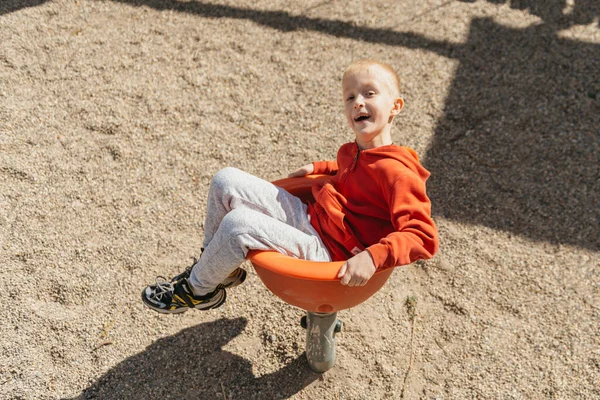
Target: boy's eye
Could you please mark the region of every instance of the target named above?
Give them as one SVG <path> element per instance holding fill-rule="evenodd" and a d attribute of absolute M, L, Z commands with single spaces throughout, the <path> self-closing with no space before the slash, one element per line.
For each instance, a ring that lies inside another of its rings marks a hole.
<path fill-rule="evenodd" d="M 354 96 L 348 96 L 346 100 L 349 101 L 350 101 L 354 100 Z"/>
<path fill-rule="evenodd" d="M 368 96 L 374 96 L 376 93 L 373 91 L 369 91 L 365 94 Z"/>

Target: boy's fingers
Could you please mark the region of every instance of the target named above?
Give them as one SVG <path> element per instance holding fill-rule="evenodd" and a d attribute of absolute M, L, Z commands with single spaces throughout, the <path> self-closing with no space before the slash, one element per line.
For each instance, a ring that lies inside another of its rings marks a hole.
<path fill-rule="evenodd" d="M 337 278 L 341 278 L 345 273 L 347 268 L 347 264 L 345 262 L 340 269 L 337 275 Z"/>
<path fill-rule="evenodd" d="M 288 175 L 289 178 L 300 177 L 302 177 L 310 174 L 314 172 L 314 168 L 312 164 L 308 164 L 308 165 L 303 166 L 292 172 Z"/>
<path fill-rule="evenodd" d="M 348 268 L 347 264 L 344 264 L 340 270 L 340 271 L 337 276 L 341 278 L 340 283 L 343 285 L 349 285 L 351 286 L 352 277 L 350 273 L 348 272 Z"/>

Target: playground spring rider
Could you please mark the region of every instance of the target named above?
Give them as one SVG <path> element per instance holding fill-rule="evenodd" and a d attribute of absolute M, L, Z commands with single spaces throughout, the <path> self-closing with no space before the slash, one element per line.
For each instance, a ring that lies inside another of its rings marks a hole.
<path fill-rule="evenodd" d="M 287 303 L 305 310 L 307 314 L 302 319 L 301 324 L 307 330 L 306 343 L 306 354 L 309 365 L 315 372 L 325 372 L 335 364 L 335 334 L 341 330 L 342 323 L 337 318 L 337 312 L 358 305 L 376 293 L 385 283 L 393 271 L 392 268 L 378 270 L 364 286 L 352 287 L 341 285 L 337 275 L 344 262 L 317 262 L 297 259 L 273 251 L 252 251 L 247 255 L 258 275 L 268 289 Z M 305 201 L 311 197 L 311 186 L 316 183 L 324 183 L 330 180 L 332 176 L 322 175 L 311 175 L 299 178 L 288 178 L 272 182 Z"/>

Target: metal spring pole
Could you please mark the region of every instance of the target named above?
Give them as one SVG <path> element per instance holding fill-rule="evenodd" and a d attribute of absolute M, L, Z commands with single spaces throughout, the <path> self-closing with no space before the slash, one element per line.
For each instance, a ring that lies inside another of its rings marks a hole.
<path fill-rule="evenodd" d="M 307 312 L 306 316 L 302 318 L 301 324 L 307 330 L 306 343 L 306 354 L 310 368 L 314 371 L 320 373 L 324 372 L 332 368 L 335 362 L 335 334 L 341 331 L 342 322 L 337 319 L 337 313 L 319 313 Z"/>

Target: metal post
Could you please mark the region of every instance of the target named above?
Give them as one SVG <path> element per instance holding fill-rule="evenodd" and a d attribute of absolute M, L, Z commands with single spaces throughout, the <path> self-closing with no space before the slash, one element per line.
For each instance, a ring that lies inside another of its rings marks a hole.
<path fill-rule="evenodd" d="M 337 313 L 319 313 L 307 312 L 306 316 L 302 320 L 302 326 L 306 328 L 307 332 L 306 341 L 306 354 L 309 365 L 314 372 L 322 373 L 332 368 L 335 362 L 335 333 L 340 332 L 341 328 L 341 321 L 337 320 Z"/>

